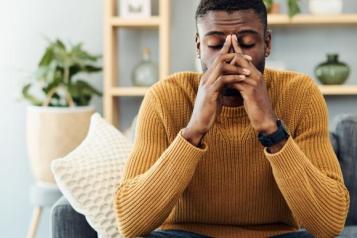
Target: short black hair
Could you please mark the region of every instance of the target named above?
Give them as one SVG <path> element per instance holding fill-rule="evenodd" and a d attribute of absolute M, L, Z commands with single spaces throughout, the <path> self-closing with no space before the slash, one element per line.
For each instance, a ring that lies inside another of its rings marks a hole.
<path fill-rule="evenodd" d="M 234 11 L 245 10 L 253 10 L 257 14 L 261 21 L 264 27 L 264 31 L 267 31 L 267 10 L 263 0 L 201 0 L 197 8 L 195 16 L 196 22 L 197 23 L 199 18 L 204 16 L 210 11 L 226 11 L 230 13 Z"/>

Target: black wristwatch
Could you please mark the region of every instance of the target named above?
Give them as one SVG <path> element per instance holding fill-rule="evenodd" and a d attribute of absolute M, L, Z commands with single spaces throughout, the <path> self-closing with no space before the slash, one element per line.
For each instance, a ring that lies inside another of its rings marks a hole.
<path fill-rule="evenodd" d="M 277 127 L 278 127 L 277 131 L 273 133 L 268 135 L 260 132 L 258 135 L 258 138 L 261 144 L 265 147 L 272 147 L 272 146 L 277 144 L 284 140 L 288 139 L 290 135 L 285 127 L 283 122 L 281 120 L 277 120 Z"/>

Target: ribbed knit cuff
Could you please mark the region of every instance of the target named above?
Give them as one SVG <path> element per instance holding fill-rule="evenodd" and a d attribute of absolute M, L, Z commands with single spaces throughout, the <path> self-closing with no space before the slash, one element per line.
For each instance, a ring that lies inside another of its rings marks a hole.
<path fill-rule="evenodd" d="M 264 152 L 266 157 L 270 163 L 274 171 L 279 173 L 279 175 L 284 176 L 284 178 L 292 177 L 296 173 L 302 170 L 306 162 L 304 154 L 295 142 L 291 136 L 287 141 L 282 149 L 278 152 L 274 154 L 269 153 L 265 147 Z"/>
<path fill-rule="evenodd" d="M 185 139 L 182 134 L 183 130 L 182 128 L 176 137 L 175 142 L 179 144 L 177 145 L 186 151 L 190 151 L 194 157 L 200 157 L 206 152 L 208 147 L 206 143 L 204 142 L 202 142 L 201 147 L 199 147 L 195 146 Z"/>

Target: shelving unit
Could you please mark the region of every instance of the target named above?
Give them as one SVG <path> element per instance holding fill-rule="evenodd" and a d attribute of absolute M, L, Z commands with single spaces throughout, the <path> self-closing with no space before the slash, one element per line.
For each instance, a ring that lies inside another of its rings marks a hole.
<path fill-rule="evenodd" d="M 346 96 L 357 95 L 357 86 L 352 85 L 348 85 L 334 86 L 336 85 L 330 86 L 321 86 L 323 85 L 319 86 L 319 87 L 323 95 L 328 96 Z"/>
<path fill-rule="evenodd" d="M 170 0 L 159 0 L 159 8 L 160 16 L 154 16 L 147 19 L 124 19 L 117 15 L 117 0 L 105 0 L 105 25 L 104 74 L 105 78 L 104 83 L 104 115 L 107 121 L 116 126 L 119 126 L 119 97 L 141 97 L 145 95 L 149 88 L 145 87 L 121 87 L 119 84 L 118 72 L 119 60 L 117 55 L 119 47 L 117 32 L 120 29 L 156 29 L 159 31 L 160 71 L 160 79 L 164 78 L 169 74 L 170 58 L 170 49 L 169 45 L 170 37 Z M 313 27 L 317 26 L 346 25 L 350 25 L 357 26 L 357 14 L 325 15 L 298 15 L 291 19 L 286 15 L 272 14 L 268 16 L 268 22 L 271 27 L 309 26 Z M 357 86 L 350 85 L 336 86 L 324 86 L 320 85 L 319 87 L 323 95 L 330 96 L 340 96 L 357 95 Z"/>
<path fill-rule="evenodd" d="M 297 15 L 290 19 L 288 15 L 276 14 L 268 14 L 268 23 L 270 27 L 278 27 L 309 26 L 313 27 L 318 26 L 344 26 L 348 25 L 357 26 L 357 14 L 351 14 L 329 15 L 302 15 L 304 14 Z M 331 86 L 319 85 L 319 87 L 323 95 L 328 96 L 346 96 L 357 95 L 357 86 L 351 85 L 335 85 Z"/>
<path fill-rule="evenodd" d="M 117 5 L 120 0 L 105 0 L 105 10 L 104 55 L 104 116 L 107 121 L 115 126 L 119 127 L 120 110 L 119 107 L 119 98 L 126 96 L 143 96 L 148 88 L 126 87 L 120 87 L 118 74 L 119 62 L 118 53 L 120 43 L 117 34 L 118 30 L 123 29 L 137 29 L 141 30 L 150 29 L 157 29 L 159 33 L 159 78 L 162 79 L 169 75 L 170 61 L 170 49 L 169 45 L 170 39 L 170 0 L 159 0 L 159 16 L 153 16 L 149 18 L 137 19 L 124 19 L 117 15 Z"/>
<path fill-rule="evenodd" d="M 325 25 L 357 25 L 357 14 L 351 14 L 329 15 L 297 15 L 290 19 L 287 15 L 275 14 L 268 14 L 268 22 L 270 26 L 302 26 Z"/>

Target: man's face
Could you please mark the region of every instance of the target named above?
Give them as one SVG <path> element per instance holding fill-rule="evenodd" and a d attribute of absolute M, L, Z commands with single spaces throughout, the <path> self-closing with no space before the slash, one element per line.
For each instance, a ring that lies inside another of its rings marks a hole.
<path fill-rule="evenodd" d="M 224 43 L 227 36 L 231 34 L 235 34 L 238 40 L 238 44 L 244 54 L 252 57 L 252 62 L 259 71 L 263 73 L 265 66 L 265 57 L 270 54 L 271 44 L 271 36 L 270 32 L 265 33 L 264 26 L 256 13 L 252 10 L 241 10 L 230 13 L 223 11 L 210 11 L 204 16 L 198 19 L 198 34 L 196 37 L 196 44 L 197 50 L 200 56 L 202 66 L 204 73 L 211 66 L 219 53 Z M 234 52 L 233 46 L 229 52 Z"/>

